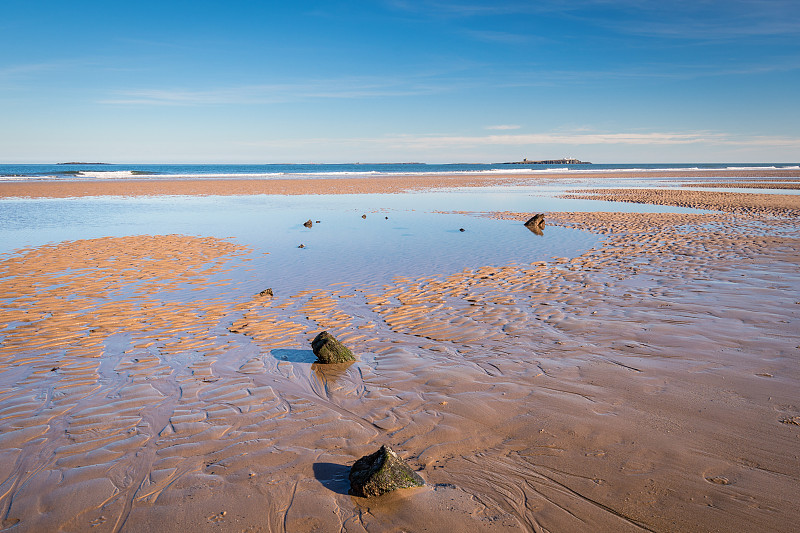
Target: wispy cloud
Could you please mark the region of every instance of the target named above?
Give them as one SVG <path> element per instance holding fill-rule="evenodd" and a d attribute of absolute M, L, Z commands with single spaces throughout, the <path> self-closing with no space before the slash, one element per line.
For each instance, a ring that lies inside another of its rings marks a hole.
<path fill-rule="evenodd" d="M 572 6 L 569 16 L 622 34 L 636 35 L 649 38 L 656 37 L 671 39 L 713 42 L 745 39 L 749 37 L 776 37 L 797 35 L 800 31 L 800 15 L 796 0 L 728 0 L 720 1 L 672 0 L 668 2 L 643 2 L 639 0 L 619 0 L 611 2 L 591 0 L 585 0 Z M 587 15 L 581 8 L 580 3 L 601 8 L 600 12 L 593 10 Z"/>
<path fill-rule="evenodd" d="M 617 33 L 680 39 L 725 40 L 745 37 L 794 35 L 800 32 L 800 12 L 797 8 L 797 0 L 726 0 L 722 1 L 672 0 L 668 3 L 636 0 L 553 0 L 496 2 L 483 0 L 469 0 L 418 2 L 395 0 L 386 2 L 393 9 L 423 17 L 455 19 L 469 19 L 498 16 L 523 16 L 548 15 L 570 19 L 609 29 Z"/>
<path fill-rule="evenodd" d="M 522 127 L 519 125 L 494 125 L 490 126 L 486 126 L 485 129 L 490 130 L 514 130 L 519 129 Z"/>
<path fill-rule="evenodd" d="M 99 62 L 95 60 L 83 59 L 66 59 L 68 60 L 19 64 L 14 65 L 0 66 L 0 81 L 15 79 L 20 79 L 29 78 L 50 73 L 68 71 L 83 68 L 100 66 Z"/>
<path fill-rule="evenodd" d="M 281 103 L 318 99 L 347 99 L 426 95 L 438 93 L 449 89 L 445 85 L 423 80 L 410 81 L 381 78 L 354 78 L 346 79 L 312 80 L 294 83 L 249 85 L 196 90 L 179 88 L 167 89 L 149 89 L 145 88 L 120 91 L 100 102 L 104 104 L 122 105 L 202 106 L 207 105 L 243 105 Z"/>
<path fill-rule="evenodd" d="M 482 30 L 465 30 L 463 33 L 469 37 L 479 41 L 512 45 L 518 45 L 527 43 L 533 40 L 534 36 L 516 33 L 500 31 Z"/>
<path fill-rule="evenodd" d="M 321 144 L 330 145 L 417 150 L 421 152 L 450 149 L 463 149 L 493 146 L 525 146 L 548 145 L 576 146 L 599 145 L 657 146 L 685 145 L 732 146 L 767 146 L 794 147 L 800 149 L 800 138 L 771 136 L 746 136 L 715 132 L 701 132 L 597 133 L 579 132 L 469 136 L 429 135 L 397 135 L 369 138 L 317 138 L 313 139 L 268 141 L 253 143 L 254 145 L 276 147 L 283 146 L 307 146 Z"/>
<path fill-rule="evenodd" d="M 508 1 L 500 2 L 483 0 L 435 1 L 424 2 L 401 0 L 387 0 L 386 4 L 397 10 L 428 16 L 454 18 L 482 17 L 500 15 L 511 15 L 538 14 L 550 12 L 563 12 L 581 8 L 588 4 L 596 4 L 599 0 L 573 0 L 568 2 L 563 0 L 542 0 L 535 2 L 527 1 Z"/>

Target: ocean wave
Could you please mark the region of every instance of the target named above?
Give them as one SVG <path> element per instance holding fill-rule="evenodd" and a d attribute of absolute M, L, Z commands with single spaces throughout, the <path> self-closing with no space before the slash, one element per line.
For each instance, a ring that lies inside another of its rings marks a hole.
<path fill-rule="evenodd" d="M 782 166 L 747 166 L 743 167 L 739 166 L 729 166 L 724 169 L 727 170 L 735 170 L 739 171 L 746 170 L 775 170 L 779 169 L 784 170 L 784 169 L 795 170 L 800 169 L 800 166 Z"/>
<path fill-rule="evenodd" d="M 216 168 L 212 165 L 185 165 L 181 168 L 173 168 L 168 165 L 143 168 L 83 169 L 70 170 L 47 168 L 32 168 L 28 174 L 25 167 L 0 166 L 0 181 L 33 181 L 60 180 L 81 181 L 104 180 L 214 180 L 336 179 L 380 177 L 445 176 L 536 176 L 557 175 L 581 177 L 599 173 L 610 173 L 623 176 L 635 173 L 646 175 L 667 172 L 690 172 L 705 176 L 716 171 L 738 172 L 780 170 L 799 170 L 800 166 L 795 164 L 766 164 L 757 166 L 735 165 L 707 165 L 703 164 L 685 165 L 623 165 L 607 164 L 587 165 L 577 169 L 566 166 L 524 166 L 498 164 L 486 165 L 481 168 L 470 168 L 466 164 L 458 168 L 447 168 L 443 165 L 433 169 L 425 166 L 382 168 L 371 167 L 363 168 L 311 168 L 307 166 L 275 165 L 280 168 Z"/>
<path fill-rule="evenodd" d="M 54 180 L 63 179 L 63 175 L 22 175 L 12 174 L 4 175 L 0 174 L 0 181 L 47 181 Z"/>
<path fill-rule="evenodd" d="M 126 170 L 114 170 L 112 171 L 78 171 L 73 174 L 77 177 L 86 178 L 127 178 L 137 176 L 136 171 Z"/>

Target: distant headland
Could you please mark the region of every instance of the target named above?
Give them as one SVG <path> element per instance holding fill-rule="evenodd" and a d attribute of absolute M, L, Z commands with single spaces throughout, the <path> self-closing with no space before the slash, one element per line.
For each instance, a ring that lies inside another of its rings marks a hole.
<path fill-rule="evenodd" d="M 579 159 L 566 158 L 550 160 L 529 160 L 526 158 L 521 161 L 503 163 L 503 164 L 526 165 L 547 165 L 570 164 L 591 164 L 593 163 L 577 160 Z"/>

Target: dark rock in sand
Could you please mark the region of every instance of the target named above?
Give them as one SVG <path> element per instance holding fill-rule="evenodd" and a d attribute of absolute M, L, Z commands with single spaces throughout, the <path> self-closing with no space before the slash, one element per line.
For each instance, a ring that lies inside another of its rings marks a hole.
<path fill-rule="evenodd" d="M 265 296 L 273 297 L 274 296 L 273 291 L 271 288 L 268 288 L 263 290 L 258 293 L 258 296 L 264 297 Z"/>
<path fill-rule="evenodd" d="M 310 219 L 303 223 L 303 227 L 304 226 L 308 228 L 311 228 L 313 225 L 312 219 L 311 221 Z"/>
<path fill-rule="evenodd" d="M 368 218 L 367 217 L 366 213 L 365 215 L 364 213 L 361 218 L 364 219 Z"/>
<path fill-rule="evenodd" d="M 534 226 L 532 227 L 537 227 L 544 228 L 545 224 L 544 214 L 539 213 L 535 215 L 528 220 L 524 225 L 529 227 Z"/>
<path fill-rule="evenodd" d="M 317 362 L 325 364 L 350 362 L 355 360 L 355 358 L 350 350 L 325 330 L 316 336 L 311 343 L 313 352 L 317 358 Z"/>
<path fill-rule="evenodd" d="M 301 244 L 297 247 L 300 248 L 305 248 L 305 245 L 303 244 Z"/>
<path fill-rule="evenodd" d="M 460 232 L 464 232 L 467 231 L 463 228 L 460 228 L 459 230 Z"/>
<path fill-rule="evenodd" d="M 351 468 L 349 478 L 351 486 L 349 491 L 351 495 L 366 497 L 377 496 L 397 489 L 424 486 L 425 482 L 410 466 L 393 451 L 388 446 L 384 445 L 379 450 L 356 461 Z"/>
<path fill-rule="evenodd" d="M 544 214 L 537 214 L 532 217 L 524 224 L 530 231 L 539 236 L 543 236 L 543 228 L 545 227 L 545 223 Z"/>

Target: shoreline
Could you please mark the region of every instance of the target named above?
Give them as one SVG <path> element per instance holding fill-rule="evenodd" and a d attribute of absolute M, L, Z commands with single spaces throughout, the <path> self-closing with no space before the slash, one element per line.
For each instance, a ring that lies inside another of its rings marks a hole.
<path fill-rule="evenodd" d="M 374 176 L 358 178 L 259 179 L 235 178 L 171 179 L 167 178 L 147 179 L 46 180 L 38 181 L 0 181 L 0 198 L 59 198 L 97 196 L 158 196 L 189 195 L 252 195 L 261 194 L 284 195 L 307 194 L 366 194 L 407 192 L 438 188 L 478 187 L 497 185 L 520 185 L 589 178 L 609 178 L 618 179 L 718 177 L 725 178 L 800 178 L 800 169 L 742 170 L 615 172 L 598 171 L 575 174 L 554 172 L 535 176 L 512 174 Z"/>

